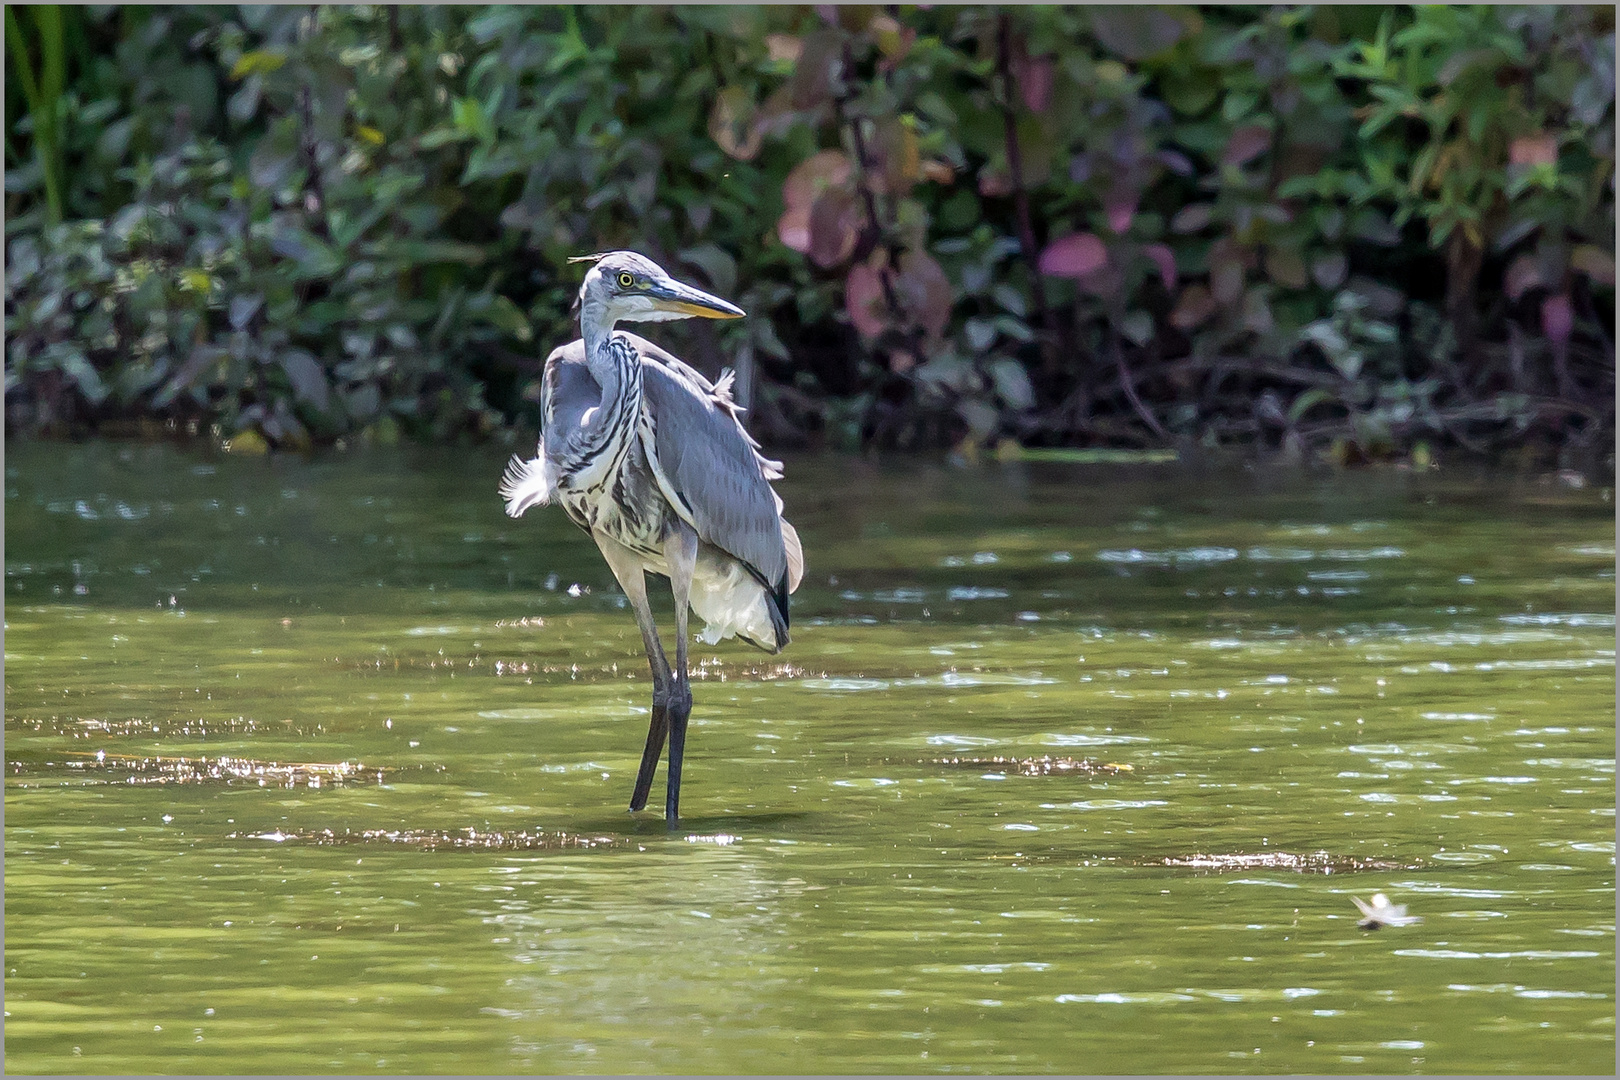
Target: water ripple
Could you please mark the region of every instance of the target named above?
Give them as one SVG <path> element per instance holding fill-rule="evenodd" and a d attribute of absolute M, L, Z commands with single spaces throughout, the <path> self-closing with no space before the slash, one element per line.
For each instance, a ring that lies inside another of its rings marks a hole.
<path fill-rule="evenodd" d="M 1330 549 L 1322 551 L 1320 557 L 1327 560 L 1344 561 L 1357 561 L 1402 558 L 1407 554 L 1404 550 L 1396 547 L 1384 546 L 1370 549 Z"/>
<path fill-rule="evenodd" d="M 1117 550 L 1105 550 L 1098 552 L 1097 557 L 1101 561 L 1118 564 L 1157 566 L 1210 565 L 1235 560 L 1240 556 L 1236 549 L 1225 547 L 1196 547 L 1196 548 L 1161 551 L 1146 551 L 1139 549 Z"/>
<path fill-rule="evenodd" d="M 1013 970 L 1025 970 L 1039 972 L 1050 970 L 1054 966 L 1050 963 L 1028 961 L 1024 962 L 989 963 L 981 964 L 960 964 L 954 969 L 973 973 L 988 974 L 1001 974 Z M 935 968 L 926 968 L 929 973 L 940 973 L 953 969 Z"/>
<path fill-rule="evenodd" d="M 1144 808 L 1169 805 L 1166 800 L 1152 800 L 1094 799 L 1078 801 L 1060 805 L 1065 808 L 1083 810 L 1114 810 Z"/>
<path fill-rule="evenodd" d="M 940 687 L 950 689 L 990 686 L 1034 686 L 1055 684 L 1057 680 L 1036 674 L 965 672 L 950 671 L 937 675 L 898 679 L 875 679 L 856 677 L 802 679 L 798 685 L 811 690 L 838 692 L 861 692 L 886 690 L 892 688 Z"/>
<path fill-rule="evenodd" d="M 301 842 L 319 845 L 385 844 L 433 850 L 439 848 L 528 851 L 551 851 L 626 847 L 630 841 L 622 837 L 536 830 L 484 830 L 468 827 L 453 831 L 410 829 L 335 830 L 331 829 L 277 831 L 265 833 L 230 833 L 226 839 L 268 841 L 276 843 Z"/>
<path fill-rule="evenodd" d="M 1528 950 L 1479 952 L 1453 949 L 1394 949 L 1394 955 L 1423 958 L 1442 959 L 1568 959 L 1596 958 L 1603 955 L 1596 951 L 1576 950 Z"/>
<path fill-rule="evenodd" d="M 1009 592 L 1004 589 L 992 587 L 968 587 L 953 587 L 948 590 L 947 597 L 948 601 L 970 601 L 988 599 L 999 599 L 1009 597 Z"/>
<path fill-rule="evenodd" d="M 1323 991 L 1314 988 L 1302 987 L 1272 988 L 1212 989 L 1184 988 L 1180 992 L 1207 997 L 1226 1002 L 1267 1002 L 1296 1000 L 1320 995 Z"/>
<path fill-rule="evenodd" d="M 1080 746 L 1099 746 L 1135 743 L 1146 743 L 1151 741 L 1148 737 L 1112 734 L 1100 736 L 1081 734 L 1058 734 L 1048 733 L 1036 737 L 1035 741 L 1042 745 L 1067 747 Z"/>
<path fill-rule="evenodd" d="M 886 680 L 857 678 L 817 678 L 800 680 L 799 685 L 810 690 L 836 692 L 861 692 L 888 689 L 891 684 Z"/>
<path fill-rule="evenodd" d="M 1474 669 L 1480 671 L 1500 671 L 1577 670 L 1600 667 L 1614 668 L 1615 662 L 1612 656 L 1608 658 L 1577 658 L 1534 660 L 1507 660 L 1476 663 Z"/>
<path fill-rule="evenodd" d="M 1095 994 L 1067 994 L 1057 995 L 1054 1000 L 1059 1003 L 1141 1004 L 1167 1004 L 1197 1000 L 1193 995 L 1169 992 L 1107 992 Z"/>
<path fill-rule="evenodd" d="M 1254 561 L 1307 561 L 1315 558 L 1314 551 L 1306 549 L 1266 547 L 1253 547 L 1248 550 L 1247 557 Z"/>
<path fill-rule="evenodd" d="M 1541 626 L 1560 625 L 1579 627 L 1595 627 L 1613 629 L 1616 624 L 1615 614 L 1591 613 L 1541 613 L 1537 614 L 1519 614 L 1498 616 L 1499 621 L 1512 625 L 1537 625 Z"/>

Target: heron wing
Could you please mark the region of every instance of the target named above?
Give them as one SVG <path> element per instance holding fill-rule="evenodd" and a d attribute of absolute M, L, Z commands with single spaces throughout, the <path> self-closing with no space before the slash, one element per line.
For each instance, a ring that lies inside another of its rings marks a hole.
<path fill-rule="evenodd" d="M 586 366 L 583 340 L 576 340 L 552 350 L 545 364 L 541 389 L 541 412 L 545 422 L 541 437 L 541 448 L 552 461 L 564 458 L 568 435 L 579 429 L 585 413 L 601 404 L 601 389 Z"/>
<path fill-rule="evenodd" d="M 790 592 L 801 576 L 789 562 L 802 563 L 802 558 L 791 560 L 787 537 L 791 530 L 781 516 L 782 503 L 768 482 L 782 476 L 780 463 L 764 457 L 741 423 L 740 410 L 729 395 L 729 371 L 717 385 L 666 351 L 634 334 L 626 334 L 643 359 L 643 395 L 654 425 L 654 466 L 683 505 L 675 508 L 691 521 L 700 538 L 754 567 L 772 589 L 781 588 L 786 577 Z"/>
<path fill-rule="evenodd" d="M 665 350 L 636 334 L 617 331 L 635 347 L 643 361 L 643 399 L 654 424 L 654 444 L 648 456 L 678 514 L 689 521 L 701 539 L 752 566 L 772 589 L 780 589 L 785 575 L 788 593 L 797 589 L 803 573 L 802 549 L 795 531 L 781 516 L 782 504 L 768 481 L 782 477 L 781 463 L 765 457 L 742 425 L 739 408 L 729 395 L 731 373 L 727 371 L 718 384 Z M 562 455 L 568 432 L 577 429 L 585 413 L 600 404 L 600 388 L 586 366 L 584 342 L 578 339 L 554 349 L 547 360 L 542 383 L 542 449 L 555 459 Z"/>

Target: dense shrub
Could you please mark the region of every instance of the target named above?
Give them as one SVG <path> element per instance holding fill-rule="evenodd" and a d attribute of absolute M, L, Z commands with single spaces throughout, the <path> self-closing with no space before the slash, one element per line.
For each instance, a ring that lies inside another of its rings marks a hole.
<path fill-rule="evenodd" d="M 297 444 L 355 437 L 482 435 L 530 419 L 540 356 L 572 331 L 573 254 L 629 246 L 741 303 L 754 317 L 733 326 L 671 326 L 666 335 L 704 368 L 733 364 L 762 436 L 842 445 L 1259 443 L 1350 457 L 1403 453 L 1422 442 L 1606 447 L 1613 438 L 1614 10 L 1594 7 L 841 8 L 261 7 L 56 9 L 7 9 L 7 429 L 65 430 L 142 418 Z"/>

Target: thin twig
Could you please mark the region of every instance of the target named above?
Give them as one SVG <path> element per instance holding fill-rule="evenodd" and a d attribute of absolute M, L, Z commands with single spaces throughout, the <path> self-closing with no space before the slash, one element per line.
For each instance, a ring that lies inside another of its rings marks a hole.
<path fill-rule="evenodd" d="M 1118 333 L 1111 321 L 1108 331 L 1110 350 L 1113 355 L 1119 374 L 1122 388 L 1133 408 L 1155 434 L 1160 438 L 1168 442 L 1171 437 L 1141 399 L 1135 388 L 1134 381 L 1127 367 L 1123 351 L 1120 345 Z"/>
<path fill-rule="evenodd" d="M 843 51 L 844 78 L 842 91 L 836 100 L 840 120 L 849 125 L 860 174 L 859 187 L 867 215 L 869 241 L 855 254 L 861 259 L 884 240 L 885 231 L 880 217 L 875 194 L 867 178 L 871 175 L 871 161 L 861 127 L 861 118 L 849 116 L 848 106 L 853 99 L 853 81 L 849 76 L 855 66 L 852 47 L 846 38 Z M 888 309 L 898 316 L 900 309 L 890 276 L 898 260 L 898 252 L 892 242 L 884 245 L 889 254 L 888 265 L 879 269 L 879 280 Z"/>
<path fill-rule="evenodd" d="M 1028 195 L 1023 182 L 1022 155 L 1016 129 L 1016 119 L 1012 102 L 1014 90 L 1010 67 L 1011 33 L 1009 15 L 1002 13 L 997 16 L 997 51 L 996 68 L 1002 85 L 998 102 L 1003 118 L 1008 166 L 1018 223 L 1020 245 L 1031 276 L 1032 292 L 1038 317 L 1045 334 L 1041 349 L 1047 374 L 1055 373 L 1057 333 L 1052 313 L 1047 303 L 1039 263 Z"/>

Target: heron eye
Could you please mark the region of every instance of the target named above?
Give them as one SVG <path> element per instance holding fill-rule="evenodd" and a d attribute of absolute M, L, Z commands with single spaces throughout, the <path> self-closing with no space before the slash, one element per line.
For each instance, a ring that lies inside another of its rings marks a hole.
<path fill-rule="evenodd" d="M 628 272 L 621 272 L 618 276 L 618 284 L 623 288 L 628 288 L 632 287 L 634 283 L 634 279 L 632 274 Z"/>

